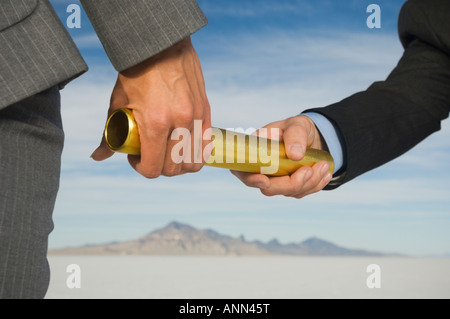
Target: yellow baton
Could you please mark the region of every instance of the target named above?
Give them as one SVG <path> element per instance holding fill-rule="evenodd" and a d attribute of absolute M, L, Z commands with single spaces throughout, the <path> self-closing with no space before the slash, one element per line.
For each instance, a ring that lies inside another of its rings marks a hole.
<path fill-rule="evenodd" d="M 252 135 L 212 127 L 212 136 L 213 149 L 205 164 L 211 166 L 252 173 L 261 173 L 270 176 L 277 176 L 290 175 L 302 166 L 311 166 L 320 161 L 327 161 L 329 164 L 329 171 L 333 174 L 334 168 L 334 162 L 332 156 L 327 152 L 315 149 L 307 149 L 305 156 L 299 161 L 290 160 L 287 156 L 284 143 L 279 141 L 264 138 Z M 127 108 L 121 108 L 112 113 L 109 117 L 105 126 L 104 135 L 106 142 L 112 151 L 136 155 L 140 155 L 140 143 L 138 127 L 133 115 L 132 109 Z"/>

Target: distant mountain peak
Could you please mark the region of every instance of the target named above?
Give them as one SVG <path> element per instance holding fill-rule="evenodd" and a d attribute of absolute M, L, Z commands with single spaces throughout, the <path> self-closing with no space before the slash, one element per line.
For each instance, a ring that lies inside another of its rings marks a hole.
<path fill-rule="evenodd" d="M 282 255 L 315 256 L 382 256 L 383 254 L 361 250 L 357 250 L 340 247 L 328 241 L 313 237 L 299 243 L 282 244 L 275 238 L 266 243 L 259 241 L 247 242 L 242 234 L 236 238 L 226 235 L 220 234 L 211 229 L 201 230 L 177 221 L 172 221 L 164 227 L 157 229 L 138 239 L 124 242 L 117 242 L 101 245 L 92 245 L 48 252 L 52 254 L 102 254 L 149 255 L 213 255 L 217 256 L 226 255 Z"/>
<path fill-rule="evenodd" d="M 310 237 L 302 242 L 302 244 L 310 246 L 323 245 L 325 245 L 336 246 L 336 245 L 328 241 L 321 239 L 317 237 Z"/>
<path fill-rule="evenodd" d="M 274 238 L 272 239 L 266 244 L 275 246 L 279 246 L 282 244 L 277 240 L 279 239 Z"/>
<path fill-rule="evenodd" d="M 184 229 L 195 229 L 192 226 L 175 221 L 173 221 L 163 228 L 167 228 Z"/>
<path fill-rule="evenodd" d="M 184 233 L 196 231 L 198 230 L 189 225 L 175 221 L 173 221 L 161 228 L 152 231 L 145 236 L 151 236 L 155 234 L 160 234 L 172 232 L 183 233 Z"/>

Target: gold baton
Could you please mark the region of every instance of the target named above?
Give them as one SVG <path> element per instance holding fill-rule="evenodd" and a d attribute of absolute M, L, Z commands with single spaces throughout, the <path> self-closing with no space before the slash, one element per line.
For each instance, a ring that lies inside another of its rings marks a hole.
<path fill-rule="evenodd" d="M 271 176 L 277 176 L 290 175 L 302 166 L 311 166 L 320 161 L 327 161 L 330 167 L 329 170 L 333 174 L 334 168 L 334 162 L 332 156 L 327 152 L 315 149 L 307 149 L 306 153 L 302 160 L 296 161 L 288 159 L 285 148 L 284 143 L 277 141 L 260 137 L 212 127 L 212 135 L 213 151 L 206 161 L 205 165 L 240 171 L 254 173 L 260 173 Z M 140 155 L 140 142 L 138 128 L 131 109 L 125 108 L 121 108 L 112 113 L 107 121 L 104 133 L 105 140 L 112 151 L 136 155 Z"/>

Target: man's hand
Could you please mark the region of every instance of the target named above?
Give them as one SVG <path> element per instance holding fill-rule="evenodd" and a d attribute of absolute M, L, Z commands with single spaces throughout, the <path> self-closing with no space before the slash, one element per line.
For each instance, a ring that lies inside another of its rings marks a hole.
<path fill-rule="evenodd" d="M 151 58 L 131 68 L 119 73 L 116 84 L 112 93 L 108 115 L 118 108 L 126 107 L 132 109 L 136 121 L 138 125 L 141 145 L 141 156 L 128 155 L 128 159 L 132 167 L 142 175 L 148 178 L 155 178 L 161 175 L 172 176 L 200 170 L 204 164 L 203 152 L 201 155 L 193 153 L 194 145 L 201 146 L 195 148 L 201 152 L 210 141 L 203 141 L 203 133 L 211 127 L 210 106 L 206 95 L 203 75 L 199 59 L 188 37 L 170 48 Z M 170 139 L 172 131 L 177 128 L 187 128 L 191 133 L 191 158 L 184 158 L 182 162 L 177 164 L 171 159 L 171 150 L 179 141 Z M 94 160 L 101 161 L 113 155 L 103 138 L 101 145 L 97 148 L 91 156 Z M 193 135 L 194 125 L 194 120 L 202 120 L 202 136 Z M 202 159 L 200 163 L 195 163 L 194 157 Z"/>
<path fill-rule="evenodd" d="M 332 175 L 329 171 L 329 165 L 325 160 L 317 163 L 312 167 L 305 166 L 300 168 L 290 176 L 270 177 L 260 174 L 256 174 L 234 171 L 231 172 L 242 181 L 246 186 L 259 188 L 263 194 L 267 196 L 282 195 L 297 198 L 301 198 L 307 195 L 320 191 L 331 181 Z M 267 130 L 261 130 L 267 132 L 272 131 L 271 128 L 278 128 L 280 136 L 261 136 L 276 140 L 283 140 L 289 158 L 296 161 L 301 160 L 304 156 L 307 148 L 313 148 L 328 151 L 326 144 L 311 119 L 305 116 L 296 116 L 285 120 L 271 123 L 266 126 Z"/>

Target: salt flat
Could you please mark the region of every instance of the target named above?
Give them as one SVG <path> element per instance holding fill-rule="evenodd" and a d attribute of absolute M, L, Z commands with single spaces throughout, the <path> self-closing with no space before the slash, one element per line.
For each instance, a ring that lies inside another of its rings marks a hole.
<path fill-rule="evenodd" d="M 311 298 L 393 298 L 397 299 L 412 298 L 450 298 L 450 259 L 372 257 L 211 257 L 120 256 L 48 256 L 52 274 L 50 285 L 46 298 L 51 299 L 83 298 L 90 299 L 106 299 L 147 298 L 152 299 L 183 298 L 221 298 L 226 299 L 239 298 L 286 298 L 290 299 Z M 378 271 L 367 272 L 369 265 L 379 265 Z M 368 288 L 375 282 L 373 276 L 377 276 L 375 281 L 380 284 L 379 288 Z M 80 284 L 79 288 L 69 288 L 75 283 Z M 68 272 L 68 265 L 77 265 Z"/>

